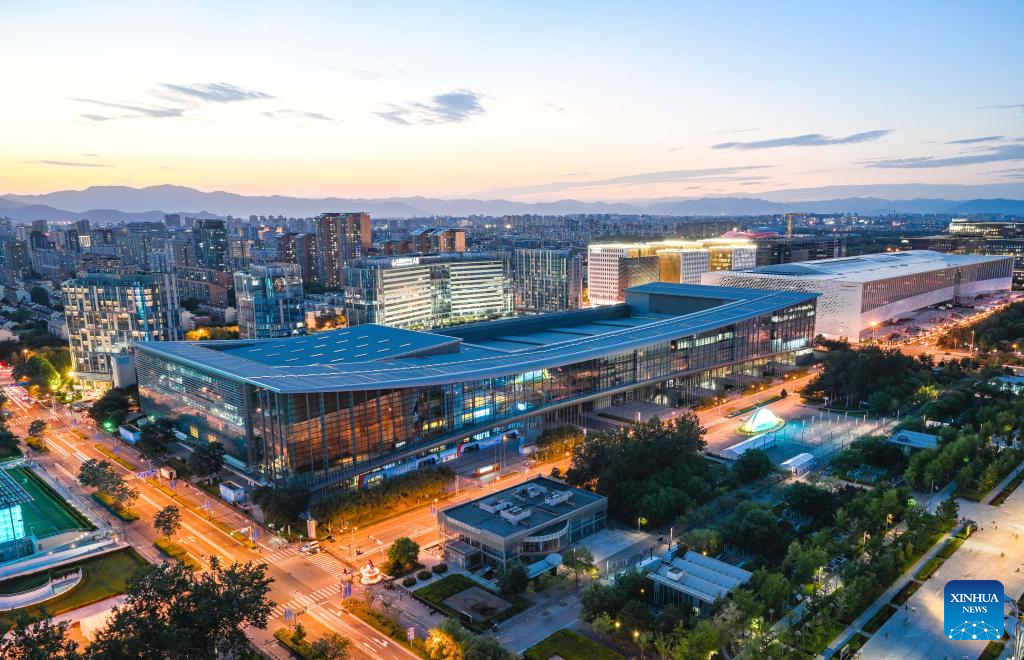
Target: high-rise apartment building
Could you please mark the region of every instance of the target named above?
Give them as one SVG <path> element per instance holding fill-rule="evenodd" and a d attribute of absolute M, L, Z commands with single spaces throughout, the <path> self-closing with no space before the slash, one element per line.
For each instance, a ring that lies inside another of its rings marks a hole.
<path fill-rule="evenodd" d="M 197 219 L 193 226 L 193 241 L 196 264 L 201 267 L 216 270 L 226 271 L 228 251 L 228 237 L 225 221 L 216 219 Z"/>
<path fill-rule="evenodd" d="M 92 273 L 64 282 L 63 290 L 73 372 L 86 386 L 105 387 L 112 384 L 113 358 L 130 352 L 132 342 L 172 341 L 181 339 L 178 296 L 174 275 L 164 273 L 143 273 L 127 274 Z"/>
<path fill-rule="evenodd" d="M 326 289 L 339 289 L 344 286 L 345 266 L 352 261 L 367 254 L 372 245 L 371 223 L 369 215 L 365 213 L 324 213 L 316 219 L 318 244 L 320 248 L 318 269 L 320 281 Z"/>
<path fill-rule="evenodd" d="M 266 265 L 254 265 L 246 272 L 235 272 L 234 279 L 238 315 L 239 337 L 245 339 L 265 339 L 286 337 L 305 334 L 305 313 L 302 282 L 298 266 L 294 264 L 277 263 Z"/>
<path fill-rule="evenodd" d="M 277 260 L 284 263 L 298 264 L 303 282 L 305 286 L 320 282 L 317 267 L 318 248 L 316 235 L 305 233 L 287 233 L 280 236 L 277 241 Z"/>
<path fill-rule="evenodd" d="M 516 311 L 526 313 L 565 311 L 579 308 L 582 304 L 583 272 L 581 256 L 568 250 L 518 249 L 514 252 L 512 265 L 514 305 Z"/>
<path fill-rule="evenodd" d="M 624 291 L 631 287 L 657 281 L 659 276 L 659 263 L 653 249 L 647 244 L 600 244 L 588 246 L 588 293 L 591 306 L 611 305 L 624 302 Z"/>

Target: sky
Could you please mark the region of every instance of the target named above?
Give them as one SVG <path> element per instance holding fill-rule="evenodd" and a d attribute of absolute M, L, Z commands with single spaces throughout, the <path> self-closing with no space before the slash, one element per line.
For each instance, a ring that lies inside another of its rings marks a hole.
<path fill-rule="evenodd" d="M 30 194 L 100 185 L 179 185 L 249 194 L 358 197 L 422 196 L 557 200 L 621 200 L 761 193 L 832 185 L 1024 183 L 1024 2 L 529 2 L 313 2 L 309 1 L 41 2 L 5 0 L 0 6 L 4 38 L 0 63 L 0 193 Z"/>

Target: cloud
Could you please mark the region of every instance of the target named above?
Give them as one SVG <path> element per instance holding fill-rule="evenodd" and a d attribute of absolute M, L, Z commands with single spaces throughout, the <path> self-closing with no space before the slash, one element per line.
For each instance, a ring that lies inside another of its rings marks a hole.
<path fill-rule="evenodd" d="M 291 109 L 282 109 L 282 110 L 262 112 L 262 116 L 273 119 L 279 117 L 292 117 L 302 119 L 308 119 L 324 121 L 333 121 L 332 118 L 317 112 L 310 112 Z"/>
<path fill-rule="evenodd" d="M 242 88 L 229 83 L 209 83 L 188 85 L 168 83 L 161 83 L 162 87 L 174 95 L 204 102 L 219 103 L 225 103 L 250 100 L 270 99 L 275 97 L 263 92 Z"/>
<path fill-rule="evenodd" d="M 984 136 L 986 137 L 968 138 L 955 140 L 944 143 L 949 145 L 960 144 L 972 144 L 992 142 L 997 142 L 1003 140 L 1005 136 Z"/>
<path fill-rule="evenodd" d="M 446 123 L 460 123 L 476 115 L 485 114 L 485 109 L 481 103 L 482 95 L 469 90 L 458 90 L 434 96 L 428 103 L 413 102 L 402 105 L 390 104 L 386 110 L 375 113 L 380 117 L 390 122 L 402 125 L 422 124 L 426 125 Z"/>
<path fill-rule="evenodd" d="M 91 104 L 106 108 L 124 110 L 131 114 L 121 115 L 109 115 L 83 114 L 82 117 L 96 121 L 106 121 L 114 119 L 143 117 L 162 118 L 181 117 L 184 113 L 186 108 L 163 106 L 139 105 L 112 103 L 93 99 L 79 98 L 73 98 L 74 101 Z"/>
<path fill-rule="evenodd" d="M 976 109 L 997 109 L 1001 110 L 1010 109 L 1024 109 L 1024 103 L 1019 103 L 1017 104 L 1001 104 L 980 106 Z"/>
<path fill-rule="evenodd" d="M 762 149 L 795 146 L 823 146 L 853 144 L 873 141 L 891 133 L 893 129 L 881 129 L 852 134 L 842 137 L 832 137 L 819 134 L 809 134 L 749 142 L 729 142 L 713 145 L 712 149 Z"/>
<path fill-rule="evenodd" d="M 584 188 L 630 186 L 698 180 L 753 180 L 757 178 L 747 175 L 733 176 L 751 170 L 762 169 L 769 166 L 743 166 L 735 167 L 661 171 L 637 174 L 594 180 L 557 181 L 491 190 L 486 192 L 493 194 L 525 194 L 555 192 Z"/>
<path fill-rule="evenodd" d="M 1013 143 L 995 147 L 988 152 L 948 157 L 921 157 L 868 161 L 862 162 L 870 167 L 879 168 L 898 168 L 915 169 L 949 167 L 982 163 L 1024 160 L 1024 139 Z"/>
<path fill-rule="evenodd" d="M 23 163 L 30 164 L 34 164 L 69 167 L 94 168 L 104 168 L 110 166 L 105 164 L 82 162 L 63 161 L 57 160 L 38 160 L 36 161 L 22 161 Z"/>

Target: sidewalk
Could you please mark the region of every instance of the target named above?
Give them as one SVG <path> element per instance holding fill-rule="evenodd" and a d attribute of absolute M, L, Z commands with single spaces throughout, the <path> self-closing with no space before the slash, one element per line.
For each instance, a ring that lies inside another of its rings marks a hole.
<path fill-rule="evenodd" d="M 908 580 L 911 580 L 924 564 L 935 555 L 953 535 L 957 528 L 946 533 L 921 557 L 908 569 L 882 594 L 844 630 L 833 641 L 818 657 L 830 658 L 858 632 L 884 605 L 888 604 Z"/>

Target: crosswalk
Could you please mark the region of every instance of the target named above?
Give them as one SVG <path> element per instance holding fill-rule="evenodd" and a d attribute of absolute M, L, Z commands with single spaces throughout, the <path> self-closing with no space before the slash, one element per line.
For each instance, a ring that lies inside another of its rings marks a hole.
<path fill-rule="evenodd" d="M 340 578 L 344 576 L 345 566 L 335 558 L 325 553 L 319 553 L 309 557 L 309 561 L 328 574 L 336 578 Z"/>
<path fill-rule="evenodd" d="M 322 588 L 309 594 L 300 594 L 290 601 L 276 605 L 272 613 L 271 618 L 277 618 L 282 617 L 287 607 L 291 607 L 293 611 L 299 611 L 317 605 L 334 596 L 340 594 L 341 590 L 341 586 L 338 582 Z"/>
<path fill-rule="evenodd" d="M 273 564 L 297 555 L 300 554 L 298 546 L 291 546 L 267 555 L 263 557 L 263 561 L 268 564 Z"/>

